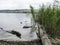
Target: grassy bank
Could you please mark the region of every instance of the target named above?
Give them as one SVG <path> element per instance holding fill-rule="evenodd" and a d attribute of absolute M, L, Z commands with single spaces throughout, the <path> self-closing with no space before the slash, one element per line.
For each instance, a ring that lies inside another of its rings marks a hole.
<path fill-rule="evenodd" d="M 60 40 L 60 7 L 57 5 L 54 4 L 58 2 L 55 1 L 52 7 L 51 5 L 48 6 L 42 5 L 37 12 L 37 13 L 35 13 L 36 11 L 33 10 L 35 9 L 31 6 L 30 5 L 32 15 L 34 20 L 34 21 L 38 23 L 44 27 L 48 35 L 53 38 L 59 38 Z"/>

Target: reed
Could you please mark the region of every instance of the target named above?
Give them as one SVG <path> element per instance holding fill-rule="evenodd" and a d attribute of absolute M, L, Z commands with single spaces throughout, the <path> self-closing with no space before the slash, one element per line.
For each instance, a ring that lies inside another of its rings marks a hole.
<path fill-rule="evenodd" d="M 35 12 L 34 9 L 31 5 L 31 12 L 35 22 L 39 23 L 39 24 L 44 26 L 46 31 L 48 34 L 49 35 L 51 36 L 49 37 L 56 38 L 60 38 L 60 7 L 56 5 L 55 6 L 56 0 L 53 4 L 53 6 L 49 5 L 48 7 L 43 4 L 39 9 L 35 15 L 36 10 Z"/>

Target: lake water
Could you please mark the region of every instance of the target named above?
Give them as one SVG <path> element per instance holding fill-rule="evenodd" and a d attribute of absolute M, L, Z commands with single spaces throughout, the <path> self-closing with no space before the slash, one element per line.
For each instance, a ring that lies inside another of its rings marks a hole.
<path fill-rule="evenodd" d="M 0 40 L 15 40 L 24 41 L 31 40 L 38 39 L 37 34 L 36 36 L 36 32 L 35 30 L 32 34 L 30 33 L 31 29 L 32 28 L 24 29 L 23 30 L 23 26 L 28 25 L 29 26 L 33 25 L 31 23 L 31 16 L 32 18 L 31 14 L 25 13 L 0 13 L 0 27 L 1 27 L 5 30 L 9 31 L 14 30 L 19 32 L 23 35 L 21 36 L 22 38 L 21 39 L 17 37 L 16 36 L 1 30 L 0 28 Z M 22 21 L 22 25 L 21 23 Z"/>

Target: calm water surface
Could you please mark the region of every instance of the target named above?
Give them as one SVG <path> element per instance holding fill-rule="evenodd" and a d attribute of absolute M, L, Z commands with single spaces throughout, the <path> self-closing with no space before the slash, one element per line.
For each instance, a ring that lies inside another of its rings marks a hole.
<path fill-rule="evenodd" d="M 25 40 L 32 40 L 37 39 L 36 31 L 31 34 L 30 35 L 31 28 L 27 29 L 23 29 L 23 26 L 27 25 L 31 25 L 31 14 L 23 13 L 0 13 L 0 27 L 1 27 L 5 30 L 12 31 L 10 30 L 14 30 L 20 32 L 22 34 L 22 38 L 20 39 L 14 35 L 11 34 L 4 31 L 0 30 L 0 39 L 9 40 L 22 40 L 20 41 Z M 21 21 L 22 23 L 23 24 L 20 23 Z"/>

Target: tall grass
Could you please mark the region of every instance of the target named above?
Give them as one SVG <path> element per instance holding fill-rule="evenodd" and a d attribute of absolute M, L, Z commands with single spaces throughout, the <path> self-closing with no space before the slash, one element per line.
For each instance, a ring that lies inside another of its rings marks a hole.
<path fill-rule="evenodd" d="M 39 24 L 44 26 L 46 31 L 50 36 L 51 37 L 56 38 L 60 38 L 60 7 L 53 5 L 52 8 L 50 4 L 47 8 L 45 5 L 42 5 L 39 9 L 36 15 L 34 12 L 34 8 L 31 6 L 31 12 L 33 17 L 36 23 L 37 21 Z"/>

